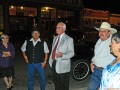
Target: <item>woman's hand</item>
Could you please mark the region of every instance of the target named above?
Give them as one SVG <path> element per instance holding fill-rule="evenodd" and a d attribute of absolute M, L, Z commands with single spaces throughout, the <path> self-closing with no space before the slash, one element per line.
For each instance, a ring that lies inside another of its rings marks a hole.
<path fill-rule="evenodd" d="M 8 51 L 3 51 L 2 54 L 3 54 L 2 57 L 7 57 L 11 56 L 11 53 Z"/>

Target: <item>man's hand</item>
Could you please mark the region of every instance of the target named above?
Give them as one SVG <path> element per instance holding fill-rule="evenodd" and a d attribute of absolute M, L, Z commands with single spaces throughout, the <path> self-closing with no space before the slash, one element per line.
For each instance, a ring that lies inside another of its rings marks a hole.
<path fill-rule="evenodd" d="M 91 61 L 90 65 L 91 71 L 94 72 L 94 67 L 95 67 Z"/>
<path fill-rule="evenodd" d="M 24 58 L 27 64 L 28 62 L 29 64 L 28 59 L 28 58 L 26 54 L 24 53 L 26 52 L 22 52 Z"/>
<path fill-rule="evenodd" d="M 27 64 L 28 62 L 28 58 L 25 54 L 24 57 L 25 60 Z"/>
<path fill-rule="evenodd" d="M 45 69 L 46 63 L 47 62 L 42 62 L 44 63 L 41 63 L 43 69 L 44 67 Z"/>
<path fill-rule="evenodd" d="M 62 52 L 59 52 L 55 54 L 56 56 L 56 58 L 62 57 L 63 53 L 62 55 Z"/>

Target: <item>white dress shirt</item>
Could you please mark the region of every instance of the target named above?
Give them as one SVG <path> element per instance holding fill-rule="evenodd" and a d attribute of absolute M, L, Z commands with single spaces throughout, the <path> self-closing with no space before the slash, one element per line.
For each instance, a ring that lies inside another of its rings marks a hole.
<path fill-rule="evenodd" d="M 60 42 L 62 38 L 65 33 L 61 34 L 60 36 L 58 34 L 58 37 L 61 37 L 60 38 L 59 42 Z M 55 46 L 58 40 L 59 39 L 57 38 L 54 45 Z M 59 45 L 59 43 L 57 44 Z"/>
<path fill-rule="evenodd" d="M 65 33 L 61 34 L 60 37 L 58 34 L 58 38 L 59 37 L 61 38 L 60 39 L 58 44 L 58 46 L 62 38 Z M 58 40 L 59 39 L 57 38 L 55 42 L 54 46 L 54 48 L 56 44 Z M 56 55 L 55 58 L 56 60 Z M 56 51 L 57 53 L 57 50 Z"/>

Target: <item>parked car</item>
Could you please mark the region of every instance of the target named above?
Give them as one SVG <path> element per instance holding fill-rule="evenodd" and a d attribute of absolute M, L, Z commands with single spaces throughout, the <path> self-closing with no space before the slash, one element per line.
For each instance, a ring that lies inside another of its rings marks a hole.
<path fill-rule="evenodd" d="M 70 30 L 65 32 L 74 39 L 74 43 L 75 53 L 74 57 L 71 59 L 72 64 L 71 73 L 72 77 L 76 80 L 81 81 L 87 78 L 90 72 L 91 72 L 90 69 L 90 65 L 91 59 L 93 55 L 93 50 L 95 43 L 96 42 L 93 42 L 86 40 L 85 39 L 84 33 L 81 32 L 77 30 Z"/>

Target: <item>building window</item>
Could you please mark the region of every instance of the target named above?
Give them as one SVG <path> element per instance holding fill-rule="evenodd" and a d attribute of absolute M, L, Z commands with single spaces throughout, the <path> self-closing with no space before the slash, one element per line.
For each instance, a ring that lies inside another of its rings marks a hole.
<path fill-rule="evenodd" d="M 9 15 L 20 16 L 26 16 L 33 17 L 37 16 L 37 9 L 32 7 L 28 7 L 18 6 L 9 6 Z"/>
<path fill-rule="evenodd" d="M 63 10 L 58 10 L 58 17 L 57 15 L 58 21 L 60 21 L 65 22 L 67 26 L 67 29 L 78 29 L 79 24 L 78 26 L 78 24 L 79 20 L 78 22 L 79 19 L 77 17 L 77 13 L 75 11 Z"/>
<path fill-rule="evenodd" d="M 51 7 L 42 7 L 41 10 L 41 17 L 44 18 L 56 18 L 56 9 Z"/>
<path fill-rule="evenodd" d="M 72 11 L 60 10 L 58 10 L 58 18 L 66 18 L 70 16 L 75 16 L 75 13 Z"/>
<path fill-rule="evenodd" d="M 3 22 L 3 7 L 4 6 L 0 5 L 0 36 L 3 32 L 4 27 Z"/>

